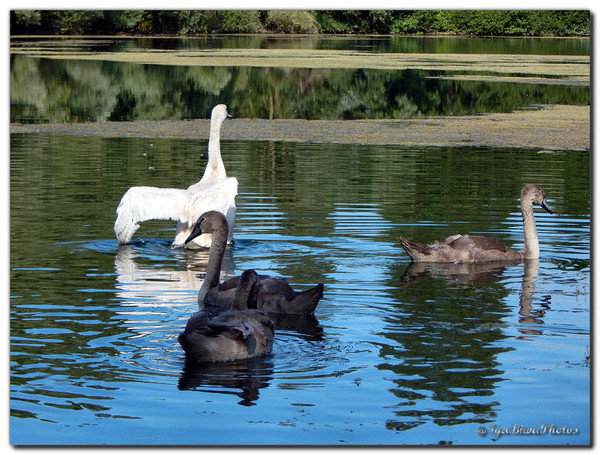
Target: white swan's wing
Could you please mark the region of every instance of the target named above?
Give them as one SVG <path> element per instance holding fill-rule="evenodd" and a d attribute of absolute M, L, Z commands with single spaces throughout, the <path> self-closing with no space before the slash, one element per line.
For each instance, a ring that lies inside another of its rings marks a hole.
<path fill-rule="evenodd" d="M 190 212 L 192 219 L 192 223 L 195 223 L 200 217 L 204 213 L 211 210 L 216 210 L 226 215 L 231 206 L 235 207 L 235 198 L 237 194 L 238 182 L 235 177 L 231 177 L 213 184 L 198 192 L 192 195 L 190 199 Z"/>
<path fill-rule="evenodd" d="M 186 190 L 150 187 L 132 187 L 123 196 L 117 209 L 117 218 L 114 225 L 115 234 L 120 244 L 128 244 L 135 232 L 140 226 L 136 223 L 152 219 L 164 220 L 169 219 L 189 223 L 190 194 Z"/>
<path fill-rule="evenodd" d="M 232 240 L 236 211 L 235 198 L 238 193 L 238 180 L 234 177 L 230 177 L 211 185 L 199 192 L 191 196 L 190 205 L 190 213 L 193 225 L 200 217 L 204 213 L 211 210 L 219 211 L 225 215 L 229 226 L 229 232 L 228 241 Z"/>

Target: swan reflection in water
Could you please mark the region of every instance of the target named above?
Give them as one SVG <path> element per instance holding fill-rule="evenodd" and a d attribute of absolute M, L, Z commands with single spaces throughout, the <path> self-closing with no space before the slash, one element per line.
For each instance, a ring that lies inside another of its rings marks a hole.
<path fill-rule="evenodd" d="M 533 304 L 539 267 L 539 259 L 521 260 L 492 263 L 454 263 L 450 264 L 438 263 L 411 263 L 402 276 L 402 281 L 406 283 L 412 282 L 424 277 L 441 278 L 450 283 L 457 285 L 468 285 L 499 280 L 507 268 L 522 265 L 524 270 L 519 297 L 519 323 L 528 325 L 543 324 L 543 319 L 546 310 L 533 308 Z M 529 328 L 519 328 L 519 332 L 525 335 L 540 335 L 542 331 Z M 549 304 L 550 296 L 542 296 L 542 306 L 547 309 Z"/>
<path fill-rule="evenodd" d="M 141 301 L 152 299 L 152 305 L 157 304 L 171 306 L 175 303 L 197 303 L 197 293 L 203 281 L 203 275 L 208 262 L 208 250 L 184 251 L 173 267 L 156 267 L 159 262 L 162 266 L 172 251 L 168 246 L 163 250 L 153 250 L 147 247 L 137 248 L 130 245 L 120 245 L 115 258 L 115 268 L 117 284 L 117 297 L 123 300 L 126 305 L 139 305 Z M 224 258 L 221 274 L 223 278 L 230 276 L 234 273 L 234 264 L 230 248 Z M 155 258 L 154 263 L 151 258 Z"/>
<path fill-rule="evenodd" d="M 466 284 L 485 281 L 496 280 L 500 277 L 507 267 L 519 265 L 521 261 L 516 259 L 515 261 L 492 262 L 478 263 L 436 263 L 412 262 L 407 268 L 402 276 L 402 281 L 407 282 L 414 281 L 420 278 L 425 277 L 442 278 L 449 282 Z"/>
<path fill-rule="evenodd" d="M 518 321 L 522 324 L 543 324 L 543 319 L 545 312 L 549 307 L 550 301 L 550 296 L 546 295 L 541 297 L 542 302 L 540 306 L 545 309 L 532 307 L 536 287 L 535 286 L 539 270 L 539 260 L 529 260 L 524 262 L 524 271 L 521 290 L 519 298 L 520 307 L 519 312 L 520 317 Z M 542 335 L 541 330 L 527 329 L 520 329 L 520 332 L 527 335 Z"/>
<path fill-rule="evenodd" d="M 540 332 L 528 318 L 535 317 L 535 325 L 543 322 L 532 309 L 537 275 L 537 261 L 526 261 L 522 270 L 520 263 L 444 264 L 424 264 L 414 263 L 399 272 L 390 287 L 393 298 L 399 303 L 388 317 L 384 335 L 390 341 L 385 348 L 385 357 L 378 368 L 393 372 L 391 391 L 398 401 L 393 412 L 395 417 L 386 422 L 386 427 L 398 431 L 411 429 L 433 419 L 440 425 L 454 425 L 469 422 L 480 424 L 496 421 L 500 407 L 495 390 L 508 377 L 499 356 L 518 348 L 505 339 L 530 337 Z M 514 283 L 520 281 L 520 290 L 514 290 L 509 283 Z M 514 303 L 518 291 L 521 305 Z M 433 402 L 431 397 L 444 397 L 439 401 Z M 508 326 L 511 320 L 515 328 Z"/>
<path fill-rule="evenodd" d="M 235 362 L 203 363 L 198 363 L 188 360 L 185 364 L 177 386 L 181 390 L 197 390 L 207 393 L 214 393 L 235 395 L 241 398 L 239 405 L 246 406 L 254 406 L 259 398 L 260 389 L 268 387 L 273 377 L 274 364 L 270 357 Z"/>

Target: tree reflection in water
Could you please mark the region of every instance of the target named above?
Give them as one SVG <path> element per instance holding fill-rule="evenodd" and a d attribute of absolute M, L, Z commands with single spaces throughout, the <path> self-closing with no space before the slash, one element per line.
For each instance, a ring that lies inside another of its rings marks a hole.
<path fill-rule="evenodd" d="M 150 65 L 104 61 L 42 59 L 20 55 L 11 55 L 10 122 L 49 123 L 103 121 L 168 120 L 207 118 L 212 107 L 226 99 L 231 115 L 240 118 L 282 119 L 391 119 L 446 115 L 466 115 L 482 113 L 507 112 L 538 104 L 565 104 L 588 105 L 590 87 L 521 83 L 445 80 L 443 71 L 358 69 L 231 67 L 213 67 Z"/>

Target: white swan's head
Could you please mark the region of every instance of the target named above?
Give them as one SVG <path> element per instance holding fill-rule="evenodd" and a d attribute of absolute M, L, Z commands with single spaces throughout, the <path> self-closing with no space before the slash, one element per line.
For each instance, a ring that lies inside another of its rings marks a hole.
<path fill-rule="evenodd" d="M 220 123 L 224 122 L 227 118 L 231 118 L 231 116 L 227 111 L 227 106 L 224 104 L 219 104 L 214 107 L 211 114 L 211 121 L 215 123 L 215 121 Z"/>
<path fill-rule="evenodd" d="M 521 205 L 526 204 L 535 204 L 540 206 L 549 213 L 553 214 L 552 210 L 547 204 L 546 197 L 543 189 L 539 185 L 535 184 L 528 184 L 523 187 L 521 194 Z"/>

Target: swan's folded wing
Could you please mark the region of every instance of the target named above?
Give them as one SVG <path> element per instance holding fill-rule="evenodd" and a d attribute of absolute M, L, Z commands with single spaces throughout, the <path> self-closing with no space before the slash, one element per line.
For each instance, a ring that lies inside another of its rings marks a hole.
<path fill-rule="evenodd" d="M 235 177 L 230 177 L 215 183 L 193 194 L 190 201 L 195 220 L 194 222 L 204 213 L 208 211 L 215 210 L 224 213 L 230 205 L 235 205 L 235 198 L 237 194 L 238 182 Z"/>
<path fill-rule="evenodd" d="M 129 242 L 139 227 L 137 223 L 152 219 L 159 220 L 172 219 L 170 220 L 189 222 L 190 195 L 187 190 L 151 187 L 132 187 L 123 196 L 117 209 L 117 217 L 114 227 L 115 233 L 120 244 L 125 244 Z"/>
<path fill-rule="evenodd" d="M 497 250 L 504 253 L 509 249 L 505 244 L 494 238 L 484 236 L 472 235 L 463 235 L 458 237 L 448 244 L 454 248 L 463 249 L 474 248 L 485 251 L 492 250 Z"/>
<path fill-rule="evenodd" d="M 213 210 L 219 211 L 225 215 L 229 226 L 229 236 L 228 240 L 230 241 L 232 237 L 236 210 L 235 200 L 238 190 L 238 180 L 234 177 L 229 177 L 211 185 L 191 196 L 190 206 L 191 204 L 190 214 L 192 219 L 190 224 L 194 223 L 206 212 Z"/>

